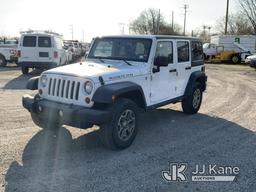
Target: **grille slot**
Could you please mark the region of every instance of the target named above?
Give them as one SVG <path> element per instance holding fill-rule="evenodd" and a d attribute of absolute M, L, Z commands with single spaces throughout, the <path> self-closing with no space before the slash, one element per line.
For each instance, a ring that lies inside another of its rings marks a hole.
<path fill-rule="evenodd" d="M 53 79 L 50 79 L 49 84 L 48 91 L 48 95 L 52 94 L 51 93 L 52 80 Z"/>
<path fill-rule="evenodd" d="M 56 79 L 54 79 L 53 82 L 52 95 L 55 96 L 55 92 L 56 88 L 55 90 L 56 84 Z"/>
<path fill-rule="evenodd" d="M 68 100 L 69 96 L 69 91 L 70 85 L 70 81 L 67 81 L 66 92 L 66 97 Z"/>
<path fill-rule="evenodd" d="M 79 81 L 77 84 L 76 90 L 76 94 L 75 99 L 78 100 L 79 95 L 80 83 Z"/>
<path fill-rule="evenodd" d="M 59 98 L 74 100 L 78 100 L 79 98 L 80 86 L 80 82 L 68 80 L 64 80 L 60 78 L 51 78 L 49 79 L 48 88 L 48 95 L 51 96 Z"/>

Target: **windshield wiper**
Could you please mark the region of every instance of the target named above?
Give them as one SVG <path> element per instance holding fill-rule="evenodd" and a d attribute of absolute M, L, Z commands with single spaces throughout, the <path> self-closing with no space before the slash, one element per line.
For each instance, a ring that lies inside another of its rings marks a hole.
<path fill-rule="evenodd" d="M 132 66 L 132 64 L 127 61 L 128 60 L 122 59 L 124 62 L 130 66 Z"/>
<path fill-rule="evenodd" d="M 105 61 L 103 59 L 99 58 L 97 59 L 103 63 L 105 63 Z"/>

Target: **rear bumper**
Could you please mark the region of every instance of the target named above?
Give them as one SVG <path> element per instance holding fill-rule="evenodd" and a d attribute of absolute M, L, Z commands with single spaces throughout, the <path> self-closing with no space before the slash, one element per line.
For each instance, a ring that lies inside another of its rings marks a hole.
<path fill-rule="evenodd" d="M 21 66 L 32 68 L 47 69 L 48 69 L 52 68 L 57 67 L 57 63 L 55 62 L 19 62 L 18 65 Z"/>
<path fill-rule="evenodd" d="M 112 116 L 110 111 L 93 109 L 83 107 L 74 105 L 70 105 L 59 103 L 54 102 L 43 99 L 36 99 L 33 97 L 29 95 L 24 95 L 22 99 L 22 103 L 24 108 L 25 108 L 31 113 L 32 113 L 38 117 L 41 121 L 45 121 L 48 122 L 50 118 L 51 119 L 56 119 L 62 124 L 69 125 L 74 127 L 83 128 L 88 128 L 93 126 L 94 125 L 100 125 L 106 123 L 111 117 Z"/>

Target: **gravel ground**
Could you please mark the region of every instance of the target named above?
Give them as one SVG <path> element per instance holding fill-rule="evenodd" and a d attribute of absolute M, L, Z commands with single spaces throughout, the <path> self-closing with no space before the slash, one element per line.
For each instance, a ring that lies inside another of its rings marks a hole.
<path fill-rule="evenodd" d="M 215 191 L 236 191 L 249 192 L 256 191 L 256 138 L 255 134 L 256 128 L 256 72 L 247 66 L 215 65 L 208 64 L 206 68 L 208 77 L 208 88 L 199 114 L 191 116 L 186 115 L 181 112 L 180 104 L 165 106 L 141 116 L 139 132 L 135 141 L 130 148 L 122 151 L 111 151 L 104 148 L 98 140 L 98 133 L 96 127 L 86 130 L 82 130 L 64 126 L 58 133 L 43 130 L 33 124 L 29 114 L 21 105 L 22 94 L 34 93 L 24 88 L 28 78 L 39 74 L 33 71 L 29 76 L 21 75 L 20 69 L 15 67 L 0 68 L 0 191 L 10 192 L 14 191 L 35 192 L 62 191 L 167 191 L 200 191 L 204 192 Z M 239 174 L 234 182 L 191 182 L 191 178 L 188 182 L 166 182 L 162 177 L 162 170 L 169 170 L 169 164 L 174 162 L 181 163 L 186 162 L 189 167 L 186 173 L 190 178 L 192 169 L 195 164 L 216 164 L 222 166 L 238 166 L 240 170 Z"/>

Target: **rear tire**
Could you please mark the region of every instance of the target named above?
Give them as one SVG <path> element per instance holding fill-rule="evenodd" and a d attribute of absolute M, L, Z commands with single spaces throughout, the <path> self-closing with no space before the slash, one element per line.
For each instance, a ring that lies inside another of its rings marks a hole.
<path fill-rule="evenodd" d="M 2 55 L 0 55 L 0 67 L 6 67 L 7 63 L 7 62 L 4 56 Z"/>
<path fill-rule="evenodd" d="M 100 138 L 103 144 L 108 148 L 114 150 L 120 149 L 124 149 L 130 146 L 134 140 L 136 136 L 137 132 L 138 116 L 138 109 L 136 104 L 132 101 L 128 99 L 123 98 L 119 98 L 109 109 L 113 115 L 111 120 L 107 123 L 101 126 L 100 129 Z"/>
<path fill-rule="evenodd" d="M 184 113 L 189 114 L 194 114 L 198 112 L 200 108 L 202 101 L 203 96 L 202 89 L 199 83 L 195 83 L 193 86 L 191 93 L 184 99 L 182 101 L 182 108 Z"/>
<path fill-rule="evenodd" d="M 27 75 L 29 71 L 29 68 L 24 66 L 21 67 L 22 73 L 22 74 Z"/>
<path fill-rule="evenodd" d="M 236 55 L 233 55 L 231 59 L 231 60 L 233 64 L 237 64 L 241 63 L 241 59 L 240 56 Z"/>

